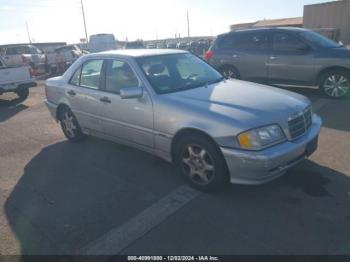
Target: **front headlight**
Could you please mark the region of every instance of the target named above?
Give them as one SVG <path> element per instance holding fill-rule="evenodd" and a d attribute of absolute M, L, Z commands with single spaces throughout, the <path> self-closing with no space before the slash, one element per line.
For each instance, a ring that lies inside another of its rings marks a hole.
<path fill-rule="evenodd" d="M 281 128 L 277 125 L 270 125 L 272 126 L 268 126 L 255 129 L 242 133 L 238 136 L 238 141 L 241 148 L 246 149 L 253 150 L 257 150 L 262 149 L 270 145 L 276 144 L 281 142 L 285 140 L 286 139 L 284 134 Z"/>

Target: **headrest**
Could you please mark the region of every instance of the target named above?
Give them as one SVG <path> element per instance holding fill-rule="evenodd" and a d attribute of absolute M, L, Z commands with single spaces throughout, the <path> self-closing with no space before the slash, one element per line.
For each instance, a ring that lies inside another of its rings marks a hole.
<path fill-rule="evenodd" d="M 163 73 L 165 69 L 165 65 L 163 64 L 155 64 L 153 65 L 149 68 L 148 73 L 151 75 L 155 75 Z"/>

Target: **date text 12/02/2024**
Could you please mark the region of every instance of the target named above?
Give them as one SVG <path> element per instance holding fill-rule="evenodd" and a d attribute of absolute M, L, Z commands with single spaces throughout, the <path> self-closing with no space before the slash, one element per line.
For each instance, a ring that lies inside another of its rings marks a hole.
<path fill-rule="evenodd" d="M 220 261 L 218 257 L 212 256 L 128 256 L 128 261 Z"/>

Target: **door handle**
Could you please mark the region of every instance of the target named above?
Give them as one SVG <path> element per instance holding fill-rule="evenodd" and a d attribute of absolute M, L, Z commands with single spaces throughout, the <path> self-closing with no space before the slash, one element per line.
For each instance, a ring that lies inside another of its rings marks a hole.
<path fill-rule="evenodd" d="M 279 57 L 275 56 L 270 56 L 269 59 L 271 60 L 275 60 Z"/>
<path fill-rule="evenodd" d="M 101 102 L 110 104 L 111 102 L 111 101 L 108 97 L 104 97 L 100 99 Z"/>
<path fill-rule="evenodd" d="M 75 96 L 77 94 L 72 90 L 71 90 L 67 93 L 71 96 Z"/>

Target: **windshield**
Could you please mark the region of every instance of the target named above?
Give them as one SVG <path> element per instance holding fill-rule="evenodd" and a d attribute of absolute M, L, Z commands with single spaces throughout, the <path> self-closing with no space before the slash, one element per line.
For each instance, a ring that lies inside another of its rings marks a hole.
<path fill-rule="evenodd" d="M 313 44 L 314 44 L 321 47 L 328 48 L 337 48 L 342 46 L 334 41 L 318 33 L 311 31 L 307 31 L 300 33 L 303 37 Z"/>
<path fill-rule="evenodd" d="M 202 60 L 191 54 L 173 54 L 169 55 L 165 55 L 138 58 L 137 61 L 139 65 L 142 69 L 148 80 L 156 92 L 156 93 L 160 94 L 176 92 L 186 90 L 220 82 L 224 79 L 222 75 Z"/>

